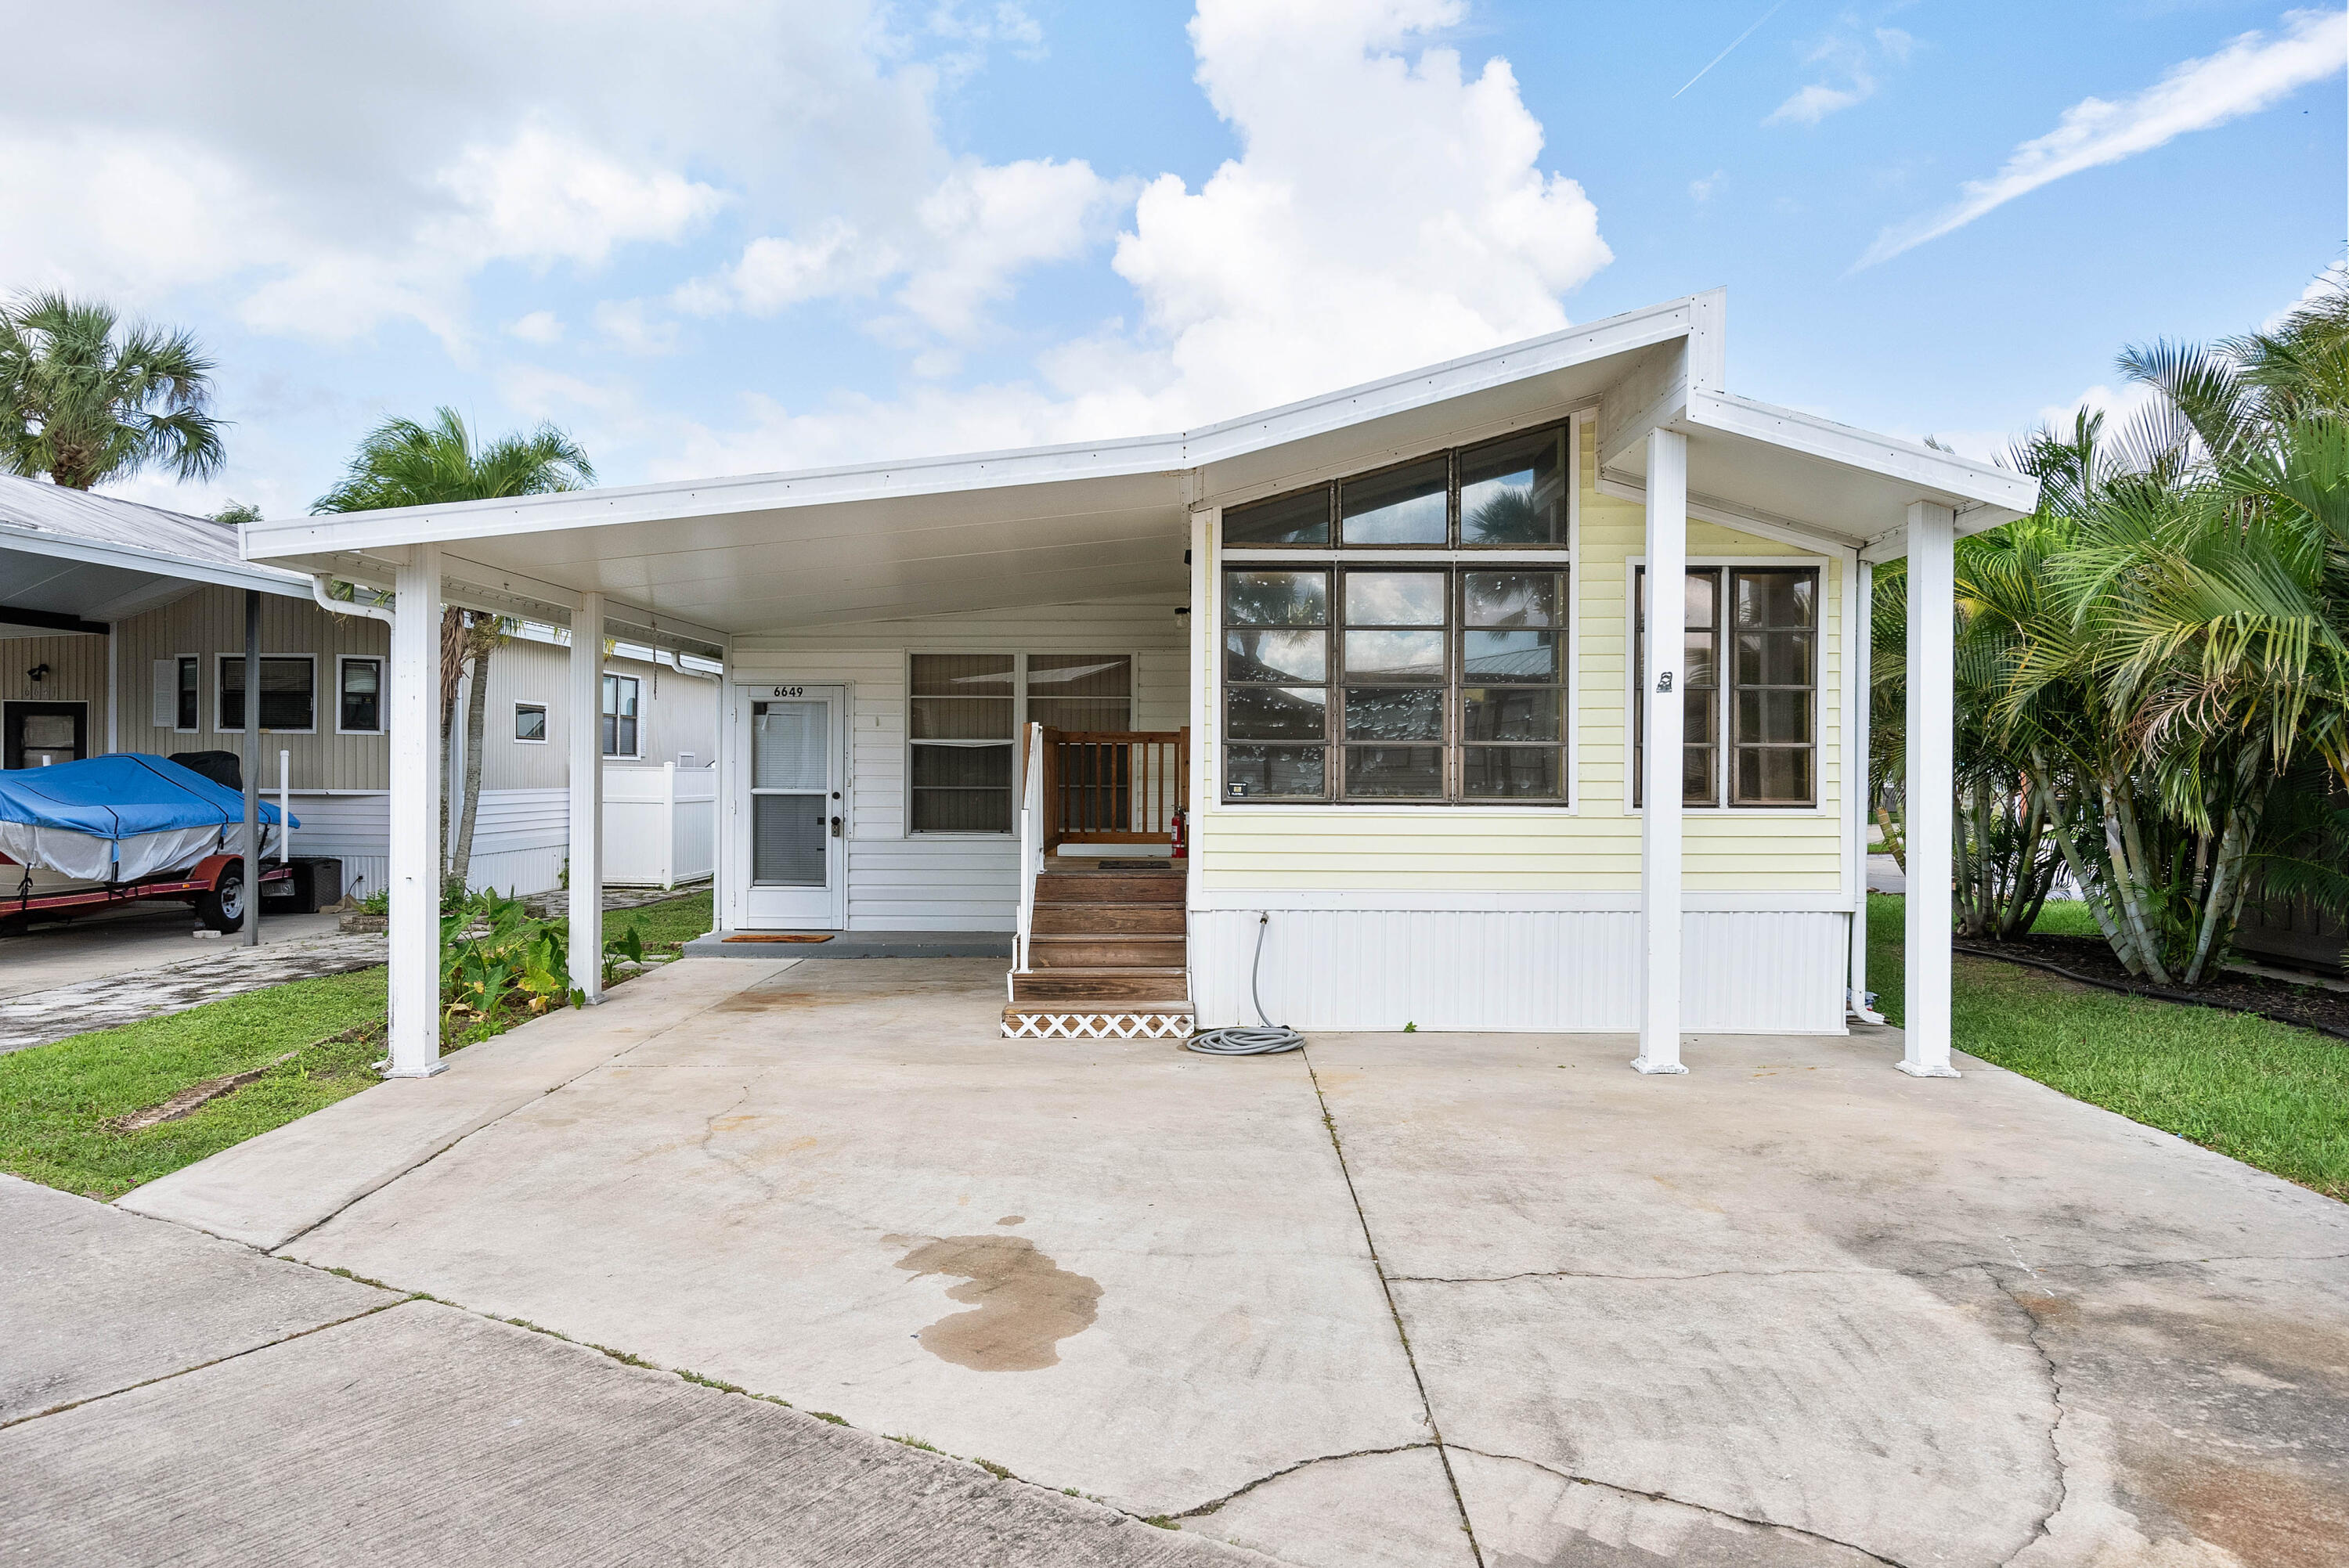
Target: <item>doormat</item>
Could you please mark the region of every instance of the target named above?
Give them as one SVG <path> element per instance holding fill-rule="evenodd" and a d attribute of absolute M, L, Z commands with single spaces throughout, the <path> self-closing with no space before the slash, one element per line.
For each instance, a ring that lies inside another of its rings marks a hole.
<path fill-rule="evenodd" d="M 1131 872 L 1135 871 L 1164 871 L 1173 869 L 1173 863 L 1167 859 L 1143 859 L 1139 860 L 1102 860 L 1096 862 L 1098 869 L 1105 871 Z"/>
<path fill-rule="evenodd" d="M 746 934 L 732 935 L 720 939 L 725 943 L 823 943 L 833 939 L 832 934 Z"/>

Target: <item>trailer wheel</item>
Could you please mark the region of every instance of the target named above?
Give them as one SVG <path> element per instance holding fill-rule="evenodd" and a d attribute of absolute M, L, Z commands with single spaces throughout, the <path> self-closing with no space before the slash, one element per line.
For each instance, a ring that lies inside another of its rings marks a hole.
<path fill-rule="evenodd" d="M 201 924 L 225 934 L 240 930 L 245 916 L 245 882 L 241 866 L 233 865 L 222 872 L 212 890 L 197 895 L 194 901 L 194 909 Z"/>

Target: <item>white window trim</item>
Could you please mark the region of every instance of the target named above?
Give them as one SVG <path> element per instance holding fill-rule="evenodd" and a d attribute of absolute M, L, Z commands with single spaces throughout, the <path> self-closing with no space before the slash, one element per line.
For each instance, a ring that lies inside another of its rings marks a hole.
<path fill-rule="evenodd" d="M 601 733 L 601 680 L 598 684 L 598 698 L 595 720 L 599 754 L 610 760 L 642 760 L 646 754 L 644 749 L 649 720 L 645 678 L 634 672 L 606 667 L 600 672 L 603 676 L 629 680 L 637 684 L 636 750 L 625 752 L 600 753 Z"/>
<path fill-rule="evenodd" d="M 203 697 L 202 682 L 202 656 L 199 654 L 178 653 L 169 655 L 174 663 L 174 675 L 176 682 L 179 662 L 191 659 L 194 660 L 197 669 L 196 712 L 196 725 L 184 727 L 174 723 L 169 733 L 176 734 L 203 734 L 202 722 Z M 176 722 L 178 692 L 175 686 L 174 696 L 174 718 Z"/>
<path fill-rule="evenodd" d="M 920 741 L 912 737 L 912 662 L 916 656 L 1005 656 L 1004 648 L 921 646 L 903 649 L 900 675 L 904 708 L 901 767 L 903 771 L 903 838 L 933 841 L 1017 841 L 1019 834 L 1018 815 L 1025 787 L 1020 746 L 1028 723 L 1028 652 L 1013 653 L 1014 720 L 1012 736 L 1007 739 Z M 1012 826 L 1003 832 L 917 830 L 913 827 L 913 750 L 917 746 L 1009 746 L 1013 751 Z M 1071 652 L 1125 657 L 1129 663 L 1128 724 L 1135 721 L 1142 649 L 1129 645 L 1090 645 L 1074 650 L 1043 649 L 1047 653 Z"/>
<path fill-rule="evenodd" d="M 380 736 L 388 733 L 388 727 L 382 721 L 388 717 L 388 658 L 384 655 L 342 655 L 336 657 L 336 678 L 333 692 L 335 717 L 334 733 L 339 736 Z M 343 724 L 344 668 L 347 665 L 358 662 L 374 663 L 378 667 L 377 709 L 378 723 L 374 728 L 346 728 Z"/>
<path fill-rule="evenodd" d="M 1720 650 L 1723 675 L 1718 686 L 1721 728 L 1715 767 L 1717 797 L 1723 805 L 1682 807 L 1684 818 L 1795 820 L 1841 817 L 1825 781 L 1824 725 L 1829 700 L 1843 701 L 1841 691 L 1830 691 L 1825 684 L 1825 668 L 1830 639 L 1826 613 L 1835 586 L 1833 567 L 1836 558 L 1819 554 L 1791 553 L 1776 555 L 1690 555 L 1683 563 L 1688 569 L 1711 568 L 1744 569 L 1808 568 L 1818 572 L 1819 623 L 1814 650 L 1811 742 L 1815 766 L 1815 802 L 1807 806 L 1729 806 L 1729 769 L 1734 750 L 1729 706 L 1733 685 L 1727 676 L 1726 646 Z M 1634 673 L 1639 653 L 1633 643 L 1638 579 L 1648 560 L 1642 552 L 1625 558 L 1623 609 L 1625 637 L 1622 707 L 1624 770 L 1621 797 L 1623 816 L 1643 817 L 1645 807 L 1633 804 L 1639 753 L 1634 745 L 1637 692 Z M 1836 639 L 1848 635 L 1847 623 L 1836 627 Z M 1843 734 L 1849 735 L 1848 715 L 1845 715 Z M 1847 760 L 1838 755 L 1839 772 Z M 1722 615 L 1728 614 L 1724 595 Z"/>
<path fill-rule="evenodd" d="M 550 743 L 551 725 L 551 706 L 544 702 L 529 702 L 517 700 L 512 705 L 514 722 L 509 728 L 509 739 L 513 745 L 546 745 Z M 518 735 L 519 714 L 525 709 L 536 709 L 542 717 L 542 735 L 536 739 L 530 739 Z M 643 718 L 640 698 L 638 721 L 640 740 L 642 731 Z M 598 717 L 598 734 L 600 741 L 600 712 Z"/>
<path fill-rule="evenodd" d="M 260 733 L 274 735 L 317 735 L 320 700 L 318 676 L 318 655 L 315 654 L 279 654 L 264 652 L 262 661 L 303 659 L 310 665 L 312 711 L 312 724 L 304 729 L 262 727 Z M 212 688 L 214 717 L 213 732 L 220 734 L 245 734 L 244 726 L 231 727 L 220 722 L 224 686 L 223 669 L 227 662 L 242 662 L 245 656 L 242 651 L 215 654 L 215 669 Z M 339 708 L 339 688 L 335 698 Z"/>

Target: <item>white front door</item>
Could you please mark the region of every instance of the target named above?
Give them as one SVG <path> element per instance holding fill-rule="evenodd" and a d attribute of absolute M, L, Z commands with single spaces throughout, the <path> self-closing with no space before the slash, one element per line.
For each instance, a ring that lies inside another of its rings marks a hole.
<path fill-rule="evenodd" d="M 799 928 L 838 929 L 844 924 L 845 830 L 844 777 L 844 689 L 834 686 L 762 685 L 741 687 L 740 707 L 746 728 L 739 753 L 744 759 L 747 820 L 740 835 L 745 925 L 752 929 Z"/>

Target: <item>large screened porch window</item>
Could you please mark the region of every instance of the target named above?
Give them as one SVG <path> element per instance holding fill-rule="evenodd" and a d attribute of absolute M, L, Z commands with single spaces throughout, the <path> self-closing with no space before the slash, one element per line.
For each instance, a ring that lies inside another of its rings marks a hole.
<path fill-rule="evenodd" d="M 1569 595 L 1569 427 L 1557 426 L 1433 456 L 1226 512 L 1221 534 L 1228 556 L 1221 582 L 1222 797 L 1234 801 L 1564 805 L 1570 791 L 1566 758 Z"/>

